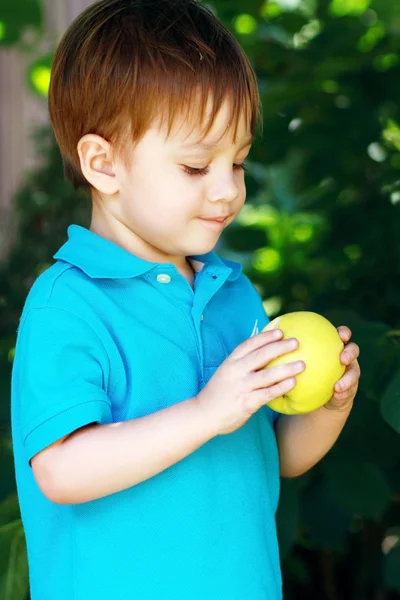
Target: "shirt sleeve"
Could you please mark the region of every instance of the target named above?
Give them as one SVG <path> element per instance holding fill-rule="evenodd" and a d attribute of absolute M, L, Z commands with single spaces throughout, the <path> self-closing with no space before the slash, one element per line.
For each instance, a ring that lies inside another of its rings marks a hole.
<path fill-rule="evenodd" d="M 26 456 L 28 462 L 37 453 L 60 438 L 92 422 L 107 423 L 112 421 L 111 404 L 105 390 L 109 367 L 107 352 L 95 331 L 81 318 L 66 310 L 49 307 L 31 309 L 22 320 L 19 328 L 14 362 L 15 380 L 13 372 L 13 394 Z"/>

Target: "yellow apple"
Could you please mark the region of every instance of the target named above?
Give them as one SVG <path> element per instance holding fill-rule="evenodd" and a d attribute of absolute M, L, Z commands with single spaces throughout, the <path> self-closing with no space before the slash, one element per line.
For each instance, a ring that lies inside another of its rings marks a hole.
<path fill-rule="evenodd" d="M 291 362 L 301 360 L 305 363 L 306 367 L 304 371 L 296 376 L 296 384 L 294 388 L 282 396 L 269 402 L 268 405 L 275 411 L 286 414 L 300 414 L 307 413 L 319 408 L 330 400 L 334 392 L 334 385 L 343 375 L 346 367 L 340 361 L 339 357 L 344 345 L 335 327 L 324 317 L 316 313 L 307 311 L 301 311 L 284 314 L 274 319 L 263 330 L 279 329 L 283 331 L 283 339 L 296 338 L 299 343 L 298 349 L 277 358 L 266 365 L 266 368 Z"/>

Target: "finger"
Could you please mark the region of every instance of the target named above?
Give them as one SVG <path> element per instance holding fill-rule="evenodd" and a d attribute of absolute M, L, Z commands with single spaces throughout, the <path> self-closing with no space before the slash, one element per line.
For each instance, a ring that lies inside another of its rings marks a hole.
<path fill-rule="evenodd" d="M 357 392 L 358 386 L 359 385 L 355 385 L 350 388 L 350 389 L 346 390 L 343 392 L 335 392 L 333 398 L 341 402 L 345 402 L 346 401 L 350 398 L 355 396 Z"/>
<path fill-rule="evenodd" d="M 342 392 L 349 389 L 358 382 L 359 378 L 359 373 L 357 369 L 350 367 L 346 372 L 344 376 L 336 383 L 334 387 L 335 391 Z"/>
<path fill-rule="evenodd" d="M 271 342 L 276 341 L 282 338 L 283 334 L 282 330 L 278 329 L 274 329 L 270 330 L 264 331 L 247 339 L 242 343 L 235 348 L 231 355 L 235 359 L 240 359 L 257 349 L 262 347 Z"/>
<path fill-rule="evenodd" d="M 352 333 L 350 329 L 346 326 L 339 326 L 337 329 L 340 336 L 343 342 L 347 343 L 350 339 L 352 335 Z"/>
<path fill-rule="evenodd" d="M 343 401 L 351 397 L 355 396 L 358 389 L 358 383 L 341 392 L 334 391 L 333 397 L 338 400 Z"/>
<path fill-rule="evenodd" d="M 258 389 L 267 387 L 299 374 L 305 370 L 306 366 L 302 360 L 267 368 L 266 369 L 262 369 L 251 374 L 251 381 L 252 389 Z"/>
<path fill-rule="evenodd" d="M 258 348 L 244 357 L 245 367 L 248 371 L 255 371 L 266 367 L 268 363 L 282 355 L 292 352 L 298 348 L 299 344 L 296 339 L 290 338 L 290 339 L 273 342 Z"/>
<path fill-rule="evenodd" d="M 359 356 L 360 352 L 359 346 L 357 344 L 353 343 L 349 343 L 342 352 L 340 356 L 341 363 L 347 365 L 353 362 Z"/>
<path fill-rule="evenodd" d="M 351 365 L 347 370 L 343 376 L 334 386 L 334 390 L 338 392 L 342 392 L 348 390 L 354 385 L 358 383 L 359 378 L 360 374 L 359 370 L 358 365 Z"/>
<path fill-rule="evenodd" d="M 249 394 L 248 399 L 249 407 L 253 413 L 262 406 L 273 400 L 282 396 L 294 388 L 296 384 L 296 379 L 292 377 L 271 386 L 262 388 L 255 390 Z"/>

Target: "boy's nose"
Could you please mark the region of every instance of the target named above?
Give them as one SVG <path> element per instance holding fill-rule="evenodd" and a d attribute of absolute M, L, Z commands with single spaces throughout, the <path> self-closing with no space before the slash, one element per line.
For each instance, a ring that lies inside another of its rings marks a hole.
<path fill-rule="evenodd" d="M 231 203 L 239 198 L 241 191 L 235 180 L 232 177 L 230 180 L 226 180 L 223 185 L 221 181 L 216 190 L 210 192 L 209 198 L 212 202 L 216 202 L 220 201 L 222 202 Z"/>

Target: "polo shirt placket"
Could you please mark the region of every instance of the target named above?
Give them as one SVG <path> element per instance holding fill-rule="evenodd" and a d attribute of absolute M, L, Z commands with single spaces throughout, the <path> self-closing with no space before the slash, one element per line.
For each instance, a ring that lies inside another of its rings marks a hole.
<path fill-rule="evenodd" d="M 174 265 L 161 265 L 148 275 L 155 288 L 162 293 L 166 301 L 170 301 L 183 313 L 183 317 L 186 318 L 191 329 L 198 353 L 200 369 L 200 389 L 208 381 L 211 375 L 227 356 L 228 352 L 222 339 L 218 337 L 216 330 L 208 325 L 207 312 L 207 306 L 229 278 L 236 279 L 238 274 L 232 276 L 233 271 L 228 266 L 202 263 L 197 256 L 197 260 L 191 260 L 193 267 L 197 269 L 193 289 L 187 281 L 178 271 Z"/>

